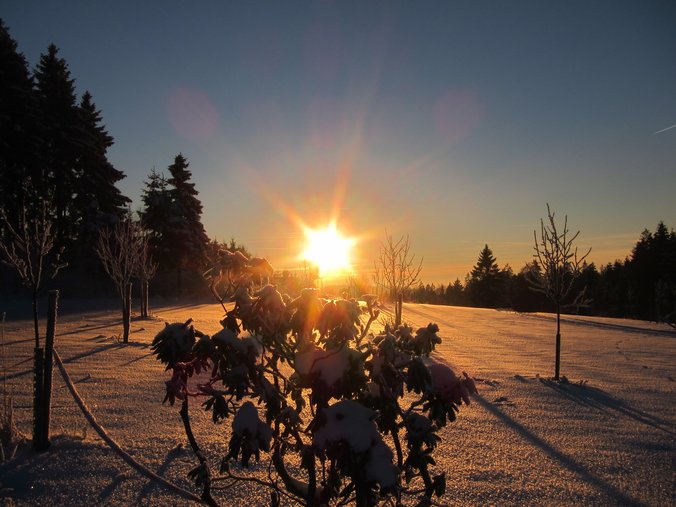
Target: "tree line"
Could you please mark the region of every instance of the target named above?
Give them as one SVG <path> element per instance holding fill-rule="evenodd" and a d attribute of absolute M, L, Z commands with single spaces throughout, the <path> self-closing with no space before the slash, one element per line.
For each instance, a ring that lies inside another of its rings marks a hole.
<path fill-rule="evenodd" d="M 48 221 L 53 250 L 67 267 L 60 275 L 59 284 L 63 294 L 86 296 L 112 293 L 112 286 L 96 253 L 96 245 L 102 233 L 127 220 L 135 221 L 147 239 L 150 257 L 158 264 L 157 288 L 166 294 L 180 292 L 199 278 L 209 255 L 223 245 L 209 239 L 201 222 L 202 207 L 185 157 L 179 153 L 167 169 L 168 175 L 152 170 L 144 185 L 141 209 L 133 214 L 130 208 L 131 200 L 116 186 L 126 175 L 109 161 L 107 153 L 115 141 L 104 126 L 101 112 L 97 107 L 91 93 L 86 91 L 79 97 L 67 63 L 54 44 L 49 45 L 32 71 L 4 23 L 0 20 L 0 205 L 4 218 L 0 226 L 0 239 L 5 243 L 12 240 L 11 229 L 20 230 L 27 224 Z M 16 277 L 4 267 L 0 274 L 3 287 L 17 289 Z"/>
<path fill-rule="evenodd" d="M 644 230 L 629 255 L 624 259 L 598 267 L 593 263 L 582 264 L 580 276 L 574 281 L 570 299 L 562 310 L 571 313 L 636 318 L 656 321 L 673 319 L 676 308 L 676 233 L 660 221 L 654 231 Z M 508 264 L 500 266 L 491 248 L 486 244 L 480 252 L 476 263 L 463 282 L 459 278 L 448 284 L 420 284 L 408 292 L 407 299 L 413 302 L 494 308 L 510 308 L 517 311 L 552 311 L 552 302 L 544 295 L 532 290 L 532 275 L 541 269 L 536 260 L 527 262 L 516 274 Z"/>

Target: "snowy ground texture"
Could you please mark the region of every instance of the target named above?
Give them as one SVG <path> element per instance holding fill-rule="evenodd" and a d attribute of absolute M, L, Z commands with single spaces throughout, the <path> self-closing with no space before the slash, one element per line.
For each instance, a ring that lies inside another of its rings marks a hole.
<path fill-rule="evenodd" d="M 415 328 L 436 321 L 443 341 L 434 355 L 459 372 L 463 370 L 478 379 L 479 394 L 441 434 L 443 440 L 436 452 L 439 470 L 446 470 L 448 485 L 443 502 L 449 505 L 676 505 L 676 333 L 666 326 L 629 320 L 565 317 L 562 329 L 562 373 L 571 383 L 552 383 L 555 323 L 552 314 L 529 315 L 480 309 L 406 304 L 403 318 Z M 140 462 L 196 494 L 185 475 L 197 462 L 185 442 L 177 408 L 161 404 L 168 375 L 150 353 L 149 343 L 165 322 L 185 321 L 192 316 L 198 329 L 211 334 L 218 330 L 223 311 L 217 304 L 155 307 L 153 319 L 133 321 L 130 343 L 123 346 L 114 337 L 121 332 L 118 311 L 97 311 L 61 316 L 57 332 L 57 347 L 77 387 L 99 421 L 118 442 Z M 19 505 L 183 505 L 187 503 L 136 474 L 109 449 L 87 425 L 55 369 L 51 451 L 37 455 L 24 445 L 12 461 L 0 465 L 0 504 Z M 30 433 L 32 331 L 30 321 L 12 319 L 10 312 L 5 328 L 7 388 L 15 394 L 15 415 L 24 434 Z M 225 452 L 231 420 L 217 427 L 193 404 L 195 431 L 215 470 Z M 268 505 L 268 493 L 246 484 L 219 496 L 223 505 Z"/>

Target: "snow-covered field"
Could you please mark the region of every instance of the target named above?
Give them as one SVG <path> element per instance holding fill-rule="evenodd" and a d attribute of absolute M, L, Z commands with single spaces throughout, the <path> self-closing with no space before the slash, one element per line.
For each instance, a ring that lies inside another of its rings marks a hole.
<path fill-rule="evenodd" d="M 676 333 L 666 326 L 630 320 L 566 317 L 562 327 L 562 372 L 570 384 L 549 382 L 553 372 L 555 322 L 552 314 L 529 315 L 479 309 L 406 304 L 403 318 L 415 327 L 437 322 L 443 342 L 436 351 L 437 358 L 477 378 L 479 393 L 470 407 L 463 407 L 458 420 L 441 433 L 443 440 L 436 452 L 438 470 L 446 470 L 448 484 L 444 502 L 450 505 L 676 505 Z M 222 309 L 215 304 L 154 308 L 155 319 L 133 321 L 131 343 L 123 346 L 113 337 L 121 331 L 118 311 L 97 311 L 60 317 L 57 333 L 57 348 L 78 389 L 100 422 L 117 441 L 140 462 L 189 490 L 193 490 L 185 475 L 197 462 L 186 444 L 177 408 L 161 405 L 167 374 L 150 353 L 149 344 L 166 321 L 183 321 L 192 316 L 197 328 L 209 334 L 218 330 Z M 52 450 L 38 455 L 22 447 L 13 461 L 0 465 L 0 498 L 15 505 L 181 505 L 185 502 L 139 476 L 102 443 L 85 421 L 55 369 L 52 421 Z M 15 394 L 15 413 L 23 432 L 30 433 L 32 327 L 30 321 L 13 321 L 10 313 L 5 328 L 7 388 Z M 192 410 L 196 435 L 215 470 L 226 450 L 230 421 L 215 427 L 195 403 Z M 269 494 L 250 485 L 218 494 L 224 505 L 269 503 Z"/>

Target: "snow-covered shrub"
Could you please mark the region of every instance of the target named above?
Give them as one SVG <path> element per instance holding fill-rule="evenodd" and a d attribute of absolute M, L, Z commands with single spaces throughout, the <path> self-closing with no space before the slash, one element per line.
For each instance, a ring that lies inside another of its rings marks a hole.
<path fill-rule="evenodd" d="M 173 405 L 177 399 L 183 404 L 180 412 L 189 440 L 201 464 L 189 474 L 203 490 L 202 497 L 208 504 L 217 505 L 210 488 L 215 481 L 243 481 L 242 472 L 233 473 L 233 465 L 249 467 L 252 459 L 268 461 L 269 479 L 254 478 L 256 483 L 270 487 L 273 506 L 284 497 L 306 505 L 332 505 L 352 502 L 363 507 L 389 499 L 398 502 L 406 495 L 422 495 L 422 504 L 445 492 L 445 474 L 433 474 L 433 452 L 439 440 L 438 430 L 454 419 L 462 403 L 468 404 L 476 388 L 466 372 L 461 379 L 446 365 L 428 357 L 440 340 L 436 323 L 415 331 L 404 325 L 393 331 L 389 326 L 378 336 L 369 335 L 369 327 L 379 317 L 378 304 L 372 295 L 359 300 L 320 300 L 315 289 L 305 289 L 293 300 L 269 284 L 253 292 L 245 285 L 234 287 L 233 305 L 221 322 L 223 329 L 211 336 L 204 335 L 188 323 L 168 325 L 153 341 L 153 351 L 173 374 L 166 384 L 166 401 Z M 215 424 L 231 420 L 231 437 L 220 467 L 221 476 L 214 476 L 193 434 L 188 413 L 188 400 L 200 398 Z M 232 258 L 233 262 L 246 265 L 245 260 Z"/>

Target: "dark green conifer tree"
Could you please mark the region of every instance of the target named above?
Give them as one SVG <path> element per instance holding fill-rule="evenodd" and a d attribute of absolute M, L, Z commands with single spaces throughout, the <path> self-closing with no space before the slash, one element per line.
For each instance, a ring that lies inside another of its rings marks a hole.
<path fill-rule="evenodd" d="M 498 265 L 491 249 L 486 244 L 480 253 L 476 264 L 472 270 L 468 279 L 466 288 L 471 302 L 476 306 L 493 308 L 497 306 L 500 300 L 502 289 L 502 279 Z"/>
<path fill-rule="evenodd" d="M 167 181 L 164 175 L 152 169 L 145 183 L 141 198 L 143 203 L 143 208 L 139 213 L 142 225 L 149 235 L 149 244 L 152 258 L 159 262 L 160 270 L 165 271 L 171 263 L 171 231 L 175 213 Z"/>
<path fill-rule="evenodd" d="M 78 187 L 78 180 L 81 175 L 77 162 L 80 151 L 81 138 L 79 109 L 76 103 L 74 83 L 65 60 L 58 57 L 58 49 L 51 43 L 46 54 L 42 55 L 34 73 L 36 90 L 41 114 L 40 129 L 41 143 L 39 180 L 36 184 L 40 194 L 50 200 L 55 227 L 56 245 L 69 247 L 76 236 L 81 218 L 81 211 L 76 208 L 73 199 Z"/>
<path fill-rule="evenodd" d="M 659 320 L 672 311 L 676 303 L 676 233 L 669 231 L 664 222 L 660 221 L 654 233 L 644 230 L 634 248 L 630 259 L 625 264 L 631 286 L 630 301 L 634 316 L 645 319 Z"/>
<path fill-rule="evenodd" d="M 457 306 L 463 306 L 465 303 L 465 295 L 463 286 L 459 278 L 455 278 L 457 279 L 453 283 L 447 286 L 445 296 L 446 304 Z"/>
<path fill-rule="evenodd" d="M 29 181 L 37 166 L 36 151 L 40 141 L 36 133 L 38 117 L 37 103 L 32 80 L 25 57 L 18 51 L 17 44 L 11 37 L 7 28 L 0 18 L 0 207 L 4 208 L 11 223 L 17 223 L 23 209 L 35 201 L 35 197 L 26 195 L 30 188 Z M 30 217 L 30 209 L 26 211 Z"/>
<path fill-rule="evenodd" d="M 100 263 L 94 249 L 102 228 L 113 227 L 124 216 L 131 201 L 117 188 L 116 183 L 125 177 L 124 173 L 116 169 L 107 158 L 107 151 L 113 144 L 114 140 L 107 132 L 102 124 L 101 112 L 97 110 L 90 93 L 85 91 L 79 106 L 80 133 L 79 138 L 80 144 L 75 169 L 79 177 L 75 183 L 72 215 L 79 217 L 79 221 L 76 240 L 72 246 L 72 257 L 79 259 L 75 266 L 81 276 L 85 276 L 94 281 L 93 289 L 99 291 L 98 281 L 107 279 L 103 275 Z"/>
<path fill-rule="evenodd" d="M 190 181 L 192 174 L 188 169 L 189 164 L 180 152 L 175 158 L 174 163 L 169 166 L 168 170 L 171 176 L 167 181 L 172 187 L 170 193 L 174 213 L 171 227 L 172 253 L 175 259 L 177 290 L 180 295 L 182 288 L 182 274 L 185 269 L 200 271 L 205 264 L 209 241 L 208 237 L 201 222 L 202 205 L 197 197 L 198 193 L 194 184 Z"/>
<path fill-rule="evenodd" d="M 102 119 L 100 111 L 96 107 L 89 92 L 84 93 L 79 108 L 81 127 L 81 143 L 77 166 L 77 171 L 80 176 L 77 182 L 76 190 L 75 207 L 82 216 L 80 239 L 89 244 L 87 238 L 97 234 L 101 227 L 110 226 L 117 222 L 124 213 L 131 200 L 120 192 L 115 184 L 125 177 L 124 173 L 113 166 L 107 158 L 107 150 L 113 145 L 114 140 L 107 132 L 102 124 Z"/>

